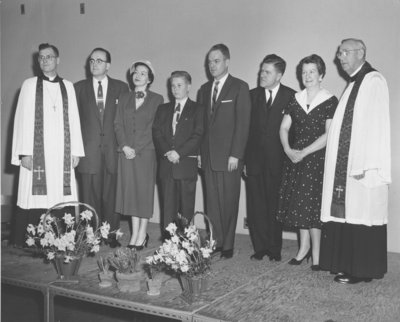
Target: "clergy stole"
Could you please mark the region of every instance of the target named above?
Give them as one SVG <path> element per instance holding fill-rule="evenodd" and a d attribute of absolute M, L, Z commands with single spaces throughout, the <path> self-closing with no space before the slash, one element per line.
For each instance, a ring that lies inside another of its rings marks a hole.
<path fill-rule="evenodd" d="M 46 170 L 44 150 L 43 121 L 43 80 L 51 81 L 43 75 L 38 77 L 36 86 L 35 109 L 34 140 L 33 154 L 32 195 L 47 195 L 46 174 Z M 55 79 L 51 82 L 59 82 L 62 97 L 63 109 L 64 137 L 64 154 L 63 177 L 63 191 L 64 195 L 71 195 L 70 177 L 71 173 L 71 156 L 70 135 L 68 111 L 68 97 L 65 85 L 60 77 L 57 75 Z"/>
<path fill-rule="evenodd" d="M 359 72 L 351 78 L 351 82 L 355 81 L 354 85 L 349 96 L 342 121 L 339 140 L 336 164 L 331 209 L 331 216 L 338 218 L 345 218 L 345 203 L 346 187 L 347 171 L 349 152 L 352 127 L 354 107 L 360 86 L 365 76 L 369 73 L 375 70 L 371 67 L 369 63 L 365 62 Z"/>

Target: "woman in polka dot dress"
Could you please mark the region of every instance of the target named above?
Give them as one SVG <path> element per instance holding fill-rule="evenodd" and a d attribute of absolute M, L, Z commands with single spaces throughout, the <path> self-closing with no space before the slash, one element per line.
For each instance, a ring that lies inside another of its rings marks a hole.
<path fill-rule="evenodd" d="M 281 141 L 287 157 L 285 161 L 280 194 L 279 208 L 277 217 L 285 226 L 298 228 L 300 232 L 300 247 L 296 256 L 288 264 L 299 265 L 306 257 L 307 261 L 312 256 L 312 270 L 318 270 L 321 229 L 320 213 L 325 150 L 328 129 L 338 103 L 338 99 L 320 86 L 326 70 L 324 61 L 317 55 L 313 54 L 302 59 L 298 66 L 305 89 L 296 94 L 286 109 L 280 130 Z"/>

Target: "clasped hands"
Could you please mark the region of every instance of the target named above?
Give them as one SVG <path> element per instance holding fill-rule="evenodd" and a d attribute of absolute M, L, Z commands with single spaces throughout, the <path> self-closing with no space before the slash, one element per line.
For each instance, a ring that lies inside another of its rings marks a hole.
<path fill-rule="evenodd" d="M 293 163 L 298 163 L 303 160 L 303 159 L 306 155 L 304 151 L 305 150 L 301 150 L 289 149 L 290 150 L 286 151 L 285 152 L 289 158 Z"/>
<path fill-rule="evenodd" d="M 30 155 L 26 155 L 21 158 L 21 166 L 29 170 L 32 170 L 33 166 L 33 157 Z M 80 157 L 74 156 L 72 156 L 72 167 L 75 168 L 79 163 Z"/>
<path fill-rule="evenodd" d="M 135 149 L 132 148 L 128 146 L 124 146 L 122 149 L 125 155 L 126 159 L 134 159 L 136 157 L 136 153 Z"/>

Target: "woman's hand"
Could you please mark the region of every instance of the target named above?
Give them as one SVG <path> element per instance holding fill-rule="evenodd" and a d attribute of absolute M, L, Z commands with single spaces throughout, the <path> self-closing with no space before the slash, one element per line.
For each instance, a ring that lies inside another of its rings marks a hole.
<path fill-rule="evenodd" d="M 134 159 L 136 155 L 136 153 L 134 149 L 128 146 L 124 146 L 122 149 L 125 155 L 126 159 Z"/>
<path fill-rule="evenodd" d="M 305 157 L 305 153 L 302 151 L 293 149 L 289 149 L 285 151 L 285 152 L 289 158 L 293 163 L 297 163 L 301 161 Z"/>

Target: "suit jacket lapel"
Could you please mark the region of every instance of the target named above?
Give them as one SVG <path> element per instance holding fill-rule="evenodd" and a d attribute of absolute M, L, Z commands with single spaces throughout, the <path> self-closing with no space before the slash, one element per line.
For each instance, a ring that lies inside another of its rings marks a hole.
<path fill-rule="evenodd" d="M 180 116 L 180 120 L 182 120 L 186 117 L 191 113 L 192 106 L 192 101 L 188 98 L 185 104 L 182 112 Z M 178 122 L 175 133 L 176 134 L 179 128 L 182 127 L 183 122 Z"/>
<path fill-rule="evenodd" d="M 167 119 L 166 117 L 167 125 L 166 123 L 168 137 L 171 138 L 173 137 L 173 125 L 172 127 L 174 112 L 175 104 L 175 100 L 174 102 L 170 102 L 168 106 L 165 108 L 169 109 L 167 111 Z"/>
<path fill-rule="evenodd" d="M 93 84 L 93 80 L 91 77 L 87 82 L 86 84 L 87 88 L 86 92 L 88 96 L 87 95 L 87 100 L 89 104 L 89 108 L 93 109 L 93 110 L 95 114 L 98 119 L 99 123 L 101 123 L 100 114 L 97 104 L 95 92 Z"/>
<path fill-rule="evenodd" d="M 257 107 L 258 105 L 260 110 L 261 109 L 260 113 L 266 113 L 266 108 L 267 103 L 266 100 L 265 89 L 261 87 L 260 86 L 258 93 L 258 102 Z"/>
<path fill-rule="evenodd" d="M 212 115 L 211 114 L 211 119 L 214 120 L 217 112 L 222 100 L 225 98 L 230 89 L 232 81 L 232 76 L 230 75 L 229 74 L 222 88 L 221 89 L 214 107 L 214 111 Z M 210 101 L 211 99 L 211 93 L 212 85 L 210 91 Z M 210 83 L 213 84 L 213 82 Z"/>
<path fill-rule="evenodd" d="M 106 114 L 110 113 L 112 108 L 113 108 L 115 102 L 113 99 L 114 96 L 115 98 L 115 93 L 114 95 L 115 89 L 114 84 L 111 78 L 108 77 L 108 83 L 106 100 L 105 109 L 105 114 Z M 105 115 L 104 116 L 105 118 Z"/>
<path fill-rule="evenodd" d="M 271 107 L 275 107 L 275 110 L 277 107 L 275 106 L 280 106 L 280 109 L 283 110 L 284 108 L 283 104 L 281 104 L 281 102 L 283 99 L 283 92 L 282 85 L 280 85 L 280 87 L 278 91 Z"/>

